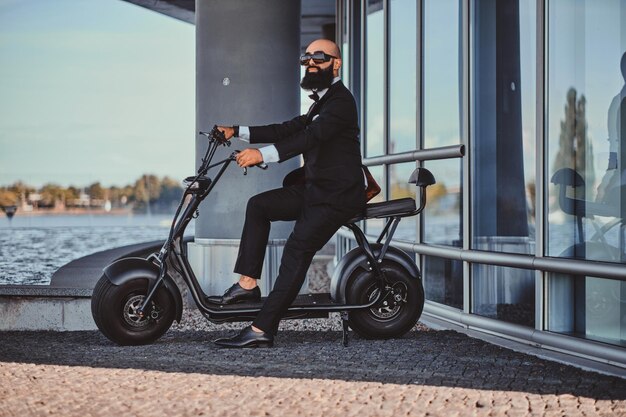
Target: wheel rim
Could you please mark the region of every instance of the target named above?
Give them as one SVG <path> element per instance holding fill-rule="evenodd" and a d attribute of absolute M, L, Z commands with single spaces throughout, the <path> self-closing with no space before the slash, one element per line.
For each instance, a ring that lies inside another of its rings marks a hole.
<path fill-rule="evenodd" d="M 388 321 L 392 320 L 400 314 L 403 307 L 407 301 L 408 288 L 403 282 L 398 282 L 386 287 L 388 294 L 373 307 L 369 309 L 374 319 L 378 321 Z M 379 289 L 376 284 L 368 289 L 367 294 L 369 302 L 373 301 L 379 294 Z"/>
<path fill-rule="evenodd" d="M 150 315 L 140 315 L 138 311 L 145 299 L 145 295 L 131 295 L 127 300 L 123 308 L 123 318 L 125 323 L 134 329 L 142 329 L 148 326 L 152 319 L 157 319 L 159 315 L 159 311 L 153 301 L 151 304 Z"/>

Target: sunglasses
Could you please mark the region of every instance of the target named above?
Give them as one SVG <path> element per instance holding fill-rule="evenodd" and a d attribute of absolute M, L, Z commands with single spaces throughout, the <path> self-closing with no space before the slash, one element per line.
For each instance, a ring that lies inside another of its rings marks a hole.
<path fill-rule="evenodd" d="M 332 59 L 337 57 L 327 54 L 323 52 L 316 52 L 312 53 L 306 53 L 300 57 L 300 64 L 303 66 L 307 66 L 312 59 L 315 64 L 319 64 L 330 61 Z"/>

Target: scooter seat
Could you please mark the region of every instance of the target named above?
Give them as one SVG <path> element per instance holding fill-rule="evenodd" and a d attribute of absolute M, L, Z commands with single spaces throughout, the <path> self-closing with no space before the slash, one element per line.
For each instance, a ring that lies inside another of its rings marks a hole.
<path fill-rule="evenodd" d="M 377 203 L 367 204 L 363 212 L 346 222 L 347 224 L 370 218 L 383 218 L 387 217 L 408 215 L 416 210 L 416 204 L 414 198 L 403 198 Z"/>

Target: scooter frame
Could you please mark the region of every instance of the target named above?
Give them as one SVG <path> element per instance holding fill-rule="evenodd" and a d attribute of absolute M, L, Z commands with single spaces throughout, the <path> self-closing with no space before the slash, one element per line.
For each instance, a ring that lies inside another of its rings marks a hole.
<path fill-rule="evenodd" d="M 186 246 L 183 241 L 184 232 L 191 220 L 197 216 L 200 203 L 208 196 L 239 151 L 234 151 L 227 159 L 210 164 L 219 146 L 231 146 L 222 133 L 215 126 L 211 132 L 198 132 L 208 138 L 208 147 L 195 177 L 185 179 L 187 186 L 172 222 L 169 235 L 159 252 L 152 254 L 147 258 L 124 258 L 108 266 L 104 272 L 111 282 L 118 285 L 140 275 L 149 280 L 148 292 L 137 312 L 142 317 L 149 316 L 155 320 L 159 313 L 149 307 L 157 291 L 164 284 L 174 297 L 176 306 L 176 318 L 179 322 L 182 315 L 182 298 L 179 290 L 168 271 L 169 266 L 179 273 L 186 284 L 197 307 L 208 320 L 217 323 L 253 319 L 260 310 L 257 306 L 253 308 L 235 305 L 217 305 L 209 303 L 188 261 Z M 352 250 L 362 252 L 352 256 L 352 263 L 374 273 L 377 279 L 378 290 L 376 296 L 364 304 L 350 304 L 338 294 L 346 282 L 333 282 L 334 294 L 328 294 L 330 303 L 313 300 L 309 303 L 290 306 L 284 318 L 326 317 L 330 312 L 340 312 L 343 324 L 343 344 L 347 345 L 347 312 L 371 308 L 388 297 L 394 297 L 397 303 L 401 297 L 387 280 L 381 264 L 386 257 L 390 257 L 409 271 L 417 280 L 421 279 L 419 270 L 410 257 L 390 244 L 401 218 L 419 214 L 424 209 L 426 202 L 425 187 L 435 182 L 432 173 L 419 167 L 408 181 L 416 184 L 420 190 L 420 207 L 413 210 L 403 210 L 374 217 L 388 219 L 374 246 L 370 244 L 362 231 L 355 223 L 366 218 L 373 218 L 364 214 L 351 219 L 344 225 L 354 233 L 359 248 Z M 206 176 L 209 170 L 221 166 L 213 180 Z M 338 280 L 348 280 L 348 276 L 340 276 Z M 256 166 L 267 169 L 263 163 Z"/>

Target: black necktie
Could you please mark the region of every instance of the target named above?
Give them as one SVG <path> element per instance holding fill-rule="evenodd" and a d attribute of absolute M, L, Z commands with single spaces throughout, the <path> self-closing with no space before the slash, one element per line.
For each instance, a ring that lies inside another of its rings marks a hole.
<path fill-rule="evenodd" d="M 317 92 L 315 91 L 313 91 L 312 94 L 309 95 L 309 99 L 310 98 L 316 102 L 319 100 L 319 96 Z"/>

